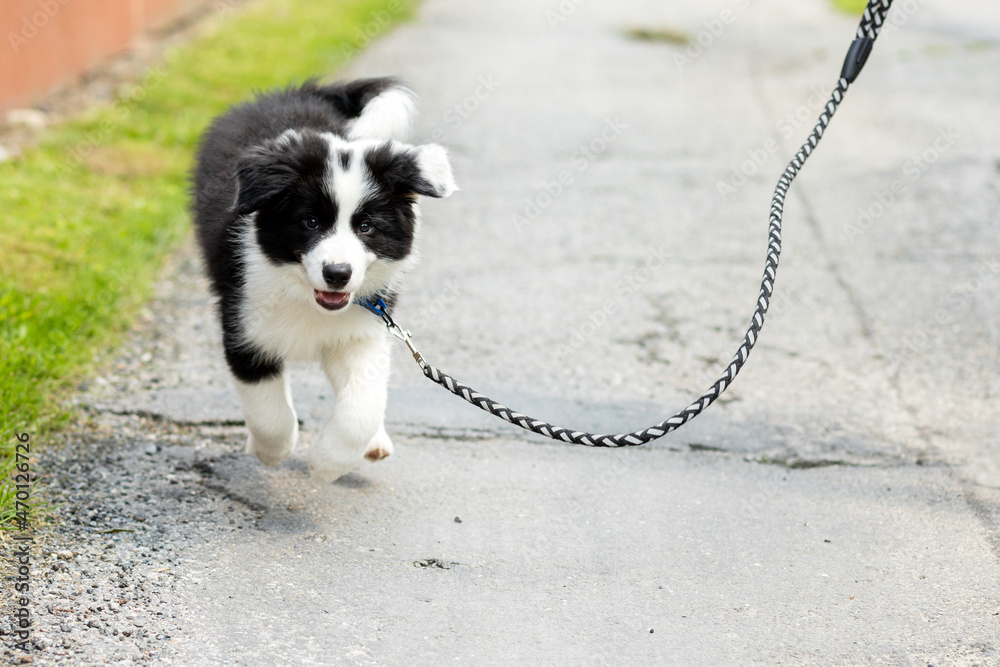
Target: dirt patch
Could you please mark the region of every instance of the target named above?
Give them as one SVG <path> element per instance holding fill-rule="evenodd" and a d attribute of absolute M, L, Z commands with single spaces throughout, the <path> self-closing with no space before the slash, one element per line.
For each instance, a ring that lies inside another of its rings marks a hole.
<path fill-rule="evenodd" d="M 626 37 L 633 40 L 642 41 L 659 42 L 682 46 L 688 45 L 691 41 L 690 35 L 684 31 L 676 28 L 666 27 L 650 27 L 635 26 L 627 28 L 623 31 Z"/>
<path fill-rule="evenodd" d="M 223 533 L 253 529 L 260 513 L 212 487 L 212 464 L 238 455 L 244 436 L 240 429 L 193 429 L 127 415 L 98 415 L 81 422 L 58 443 L 44 449 L 35 467 L 39 475 L 38 490 L 56 506 L 46 524 L 34 530 L 30 587 L 32 634 L 31 664 L 126 664 L 155 661 L 169 654 L 172 643 L 188 640 L 179 616 L 185 604 L 176 591 L 179 567 L 189 546 Z M 19 664 L 25 654 L 11 651 L 12 619 L 1 625 L 4 664 Z M 6 559 L 3 566 L 8 577 L 14 564 Z M 12 551 L 4 547 L 5 559 Z"/>

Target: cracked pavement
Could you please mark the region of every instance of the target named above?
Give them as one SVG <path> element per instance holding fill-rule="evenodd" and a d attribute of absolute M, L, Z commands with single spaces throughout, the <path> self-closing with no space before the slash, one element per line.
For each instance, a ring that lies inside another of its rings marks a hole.
<path fill-rule="evenodd" d="M 685 428 L 651 446 L 616 452 L 549 443 L 491 418 L 426 381 L 404 353 L 396 355 L 387 417 L 397 453 L 324 487 L 308 482 L 304 451 L 329 408 L 332 394 L 317 368 L 296 368 L 292 387 L 303 428 L 303 442 L 291 459 L 271 470 L 242 454 L 241 416 L 225 370 L 210 302 L 190 245 L 178 255 L 115 367 L 76 397 L 89 419 L 42 460 L 63 523 L 40 533 L 39 664 L 139 661 L 177 665 L 469 664 L 994 664 L 1000 661 L 1000 354 L 1000 10 L 984 0 L 955 5 L 899 4 L 899 28 L 885 34 L 788 197 L 776 297 L 758 348 L 725 398 Z M 448 146 L 461 192 L 446 201 L 425 201 L 422 258 L 396 314 L 428 361 L 518 411 L 582 429 L 619 431 L 660 420 L 709 386 L 737 346 L 756 297 L 766 244 L 766 214 L 774 181 L 818 114 L 815 90 L 831 88 L 857 22 L 818 2 L 600 3 L 427 0 L 415 20 L 377 41 L 343 76 L 401 75 L 421 96 L 416 137 Z M 691 44 L 630 39 L 635 27 L 688 34 Z"/>

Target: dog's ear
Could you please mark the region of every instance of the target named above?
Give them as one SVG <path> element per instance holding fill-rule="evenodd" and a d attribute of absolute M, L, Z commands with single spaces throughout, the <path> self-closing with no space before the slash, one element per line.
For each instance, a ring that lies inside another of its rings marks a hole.
<path fill-rule="evenodd" d="M 393 141 L 381 144 L 366 151 L 365 158 L 369 169 L 375 180 L 381 183 L 395 195 L 400 196 L 421 195 L 439 198 L 449 196 L 458 189 L 454 181 L 446 149 L 436 144 L 413 146 Z"/>
<path fill-rule="evenodd" d="M 276 199 L 295 183 L 299 175 L 300 154 L 303 148 L 303 138 L 299 133 L 287 132 L 276 139 L 267 141 L 244 152 L 237 162 L 236 173 L 238 188 L 236 200 L 236 215 L 247 215 L 262 208 Z"/>

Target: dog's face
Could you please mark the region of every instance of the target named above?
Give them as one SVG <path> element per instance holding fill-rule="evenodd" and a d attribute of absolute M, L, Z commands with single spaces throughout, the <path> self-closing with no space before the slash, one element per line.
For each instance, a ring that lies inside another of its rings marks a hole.
<path fill-rule="evenodd" d="M 274 264 L 296 266 L 305 286 L 311 288 L 317 306 L 332 312 L 348 306 L 354 294 L 371 295 L 388 286 L 411 253 L 418 224 L 416 196 L 446 197 L 456 189 L 445 150 L 437 145 L 412 146 L 393 141 L 347 141 L 333 134 L 305 131 L 287 131 L 277 139 L 251 149 L 239 160 L 236 211 L 241 216 L 255 213 L 256 240 L 265 256 Z"/>

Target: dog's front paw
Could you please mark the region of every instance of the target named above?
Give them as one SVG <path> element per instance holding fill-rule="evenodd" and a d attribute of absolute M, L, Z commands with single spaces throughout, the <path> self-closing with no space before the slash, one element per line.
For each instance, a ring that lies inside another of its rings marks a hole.
<path fill-rule="evenodd" d="M 310 448 L 309 454 L 310 476 L 314 481 L 321 483 L 331 482 L 348 473 L 360 463 L 360 457 L 356 454 L 352 457 L 346 456 L 344 451 L 333 447 L 325 446 L 323 442 L 318 442 Z"/>
<path fill-rule="evenodd" d="M 310 476 L 313 481 L 323 484 L 332 482 L 345 475 L 351 472 L 354 467 L 353 465 L 337 463 L 319 463 L 310 460 Z"/>
<path fill-rule="evenodd" d="M 256 456 L 265 466 L 275 466 L 287 458 L 294 448 L 297 440 L 297 428 L 291 437 L 282 439 L 265 439 L 255 437 L 252 433 L 248 436 L 244 452 Z"/>
<path fill-rule="evenodd" d="M 378 461 L 388 457 L 394 452 L 393 445 L 383 426 L 370 442 L 365 454 L 365 458 L 371 461 Z"/>

